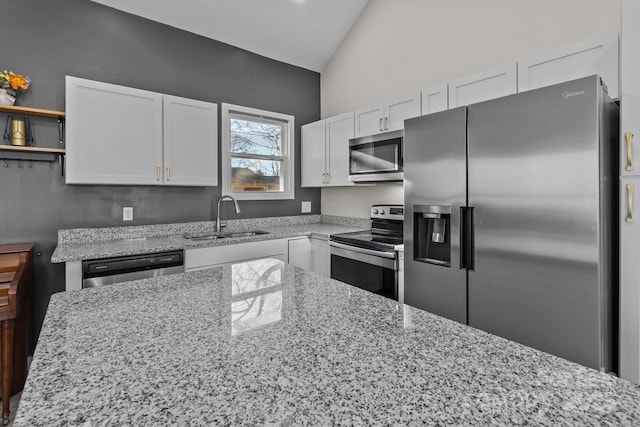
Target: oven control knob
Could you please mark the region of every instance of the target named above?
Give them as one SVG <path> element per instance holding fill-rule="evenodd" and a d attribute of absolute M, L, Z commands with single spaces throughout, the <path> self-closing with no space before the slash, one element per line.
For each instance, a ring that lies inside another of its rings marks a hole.
<path fill-rule="evenodd" d="M 372 211 L 373 214 L 378 214 L 379 210 L 378 212 L 378 209 L 374 208 Z"/>
<path fill-rule="evenodd" d="M 379 214 L 384 215 L 385 212 L 384 209 L 380 209 L 379 212 Z"/>

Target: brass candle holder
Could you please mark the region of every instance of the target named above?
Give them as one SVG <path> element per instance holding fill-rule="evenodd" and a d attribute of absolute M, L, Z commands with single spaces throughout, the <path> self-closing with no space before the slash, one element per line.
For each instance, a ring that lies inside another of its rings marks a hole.
<path fill-rule="evenodd" d="M 32 145 L 33 141 L 33 130 L 30 122 L 28 118 L 20 116 L 8 116 L 4 134 L 4 143 L 16 146 L 25 146 Z"/>

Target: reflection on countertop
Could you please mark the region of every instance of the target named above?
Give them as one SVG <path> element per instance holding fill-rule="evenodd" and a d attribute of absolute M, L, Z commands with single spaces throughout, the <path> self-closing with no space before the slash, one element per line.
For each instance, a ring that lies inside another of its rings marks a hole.
<path fill-rule="evenodd" d="M 200 271 L 129 282 L 106 287 L 59 293 L 52 296 L 14 426 L 87 425 L 368 425 L 509 425 L 520 424 L 555 425 L 640 425 L 640 386 L 422 311 L 272 259 L 225 265 Z"/>

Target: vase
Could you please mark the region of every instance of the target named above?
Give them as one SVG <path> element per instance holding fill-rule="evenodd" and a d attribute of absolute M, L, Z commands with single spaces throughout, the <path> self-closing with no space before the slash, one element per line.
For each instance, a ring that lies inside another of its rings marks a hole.
<path fill-rule="evenodd" d="M 15 97 L 8 94 L 6 89 L 0 89 L 0 105 L 14 105 L 16 99 Z"/>

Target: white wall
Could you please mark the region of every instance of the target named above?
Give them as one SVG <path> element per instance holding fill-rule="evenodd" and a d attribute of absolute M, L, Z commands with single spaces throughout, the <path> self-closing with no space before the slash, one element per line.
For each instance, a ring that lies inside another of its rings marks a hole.
<path fill-rule="evenodd" d="M 499 65 L 585 39 L 619 31 L 620 0 L 369 0 L 367 7 L 321 74 L 321 113 L 324 118 L 376 102 L 383 98 L 405 93 L 458 78 Z M 369 204 L 402 202 L 402 186 L 378 186 L 372 188 L 385 188 L 379 191 L 356 188 L 327 188 L 322 190 L 322 214 L 367 217 Z M 350 215 L 361 210 L 364 205 L 365 215 Z"/>

